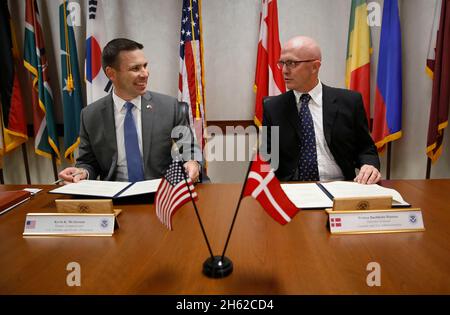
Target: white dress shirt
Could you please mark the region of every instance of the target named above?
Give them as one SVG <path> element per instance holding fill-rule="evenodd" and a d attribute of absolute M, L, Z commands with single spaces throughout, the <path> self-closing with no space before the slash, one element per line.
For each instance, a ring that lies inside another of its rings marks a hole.
<path fill-rule="evenodd" d="M 308 105 L 312 116 L 315 134 L 319 177 L 321 181 L 334 180 L 344 180 L 345 178 L 341 170 L 330 151 L 325 139 L 323 127 L 323 113 L 322 84 L 319 80 L 318 84 L 310 91 L 306 92 L 294 91 L 298 112 L 300 109 L 300 96 L 303 94 L 308 94 L 312 97 Z"/>
<path fill-rule="evenodd" d="M 118 154 L 116 174 L 116 181 L 128 181 L 128 176 L 126 154 L 125 150 L 124 129 L 124 122 L 126 114 L 126 110 L 125 103 L 127 102 L 115 94 L 114 90 L 112 94 L 114 105 L 114 112 L 116 137 Z M 133 118 L 135 123 L 138 137 L 138 141 L 141 157 L 143 156 L 142 137 L 141 114 L 141 96 L 139 96 L 129 102 L 134 104 L 132 111 Z"/>

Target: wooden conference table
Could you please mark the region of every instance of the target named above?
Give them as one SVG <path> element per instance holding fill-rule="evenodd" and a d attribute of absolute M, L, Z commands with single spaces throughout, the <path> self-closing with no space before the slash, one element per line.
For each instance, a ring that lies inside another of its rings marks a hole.
<path fill-rule="evenodd" d="M 243 199 L 226 255 L 234 262 L 234 272 L 225 279 L 209 279 L 202 274 L 202 265 L 208 253 L 192 204 L 184 205 L 173 218 L 174 231 L 168 231 L 157 219 L 153 204 L 119 205 L 124 211 L 120 217 L 120 229 L 111 237 L 44 237 L 22 238 L 26 212 L 55 212 L 54 199 L 68 197 L 45 193 L 54 186 L 40 186 L 45 189 L 30 200 L 0 217 L 0 294 L 450 294 L 450 180 L 395 180 L 382 182 L 383 186 L 394 188 L 413 206 L 422 208 L 426 232 L 359 235 L 331 235 L 326 228 L 327 217 L 324 211 L 300 211 L 290 224 L 282 226 L 269 217 L 253 198 Z M 199 195 L 198 208 L 215 255 L 219 255 L 223 248 L 240 191 L 241 184 L 207 184 L 196 187 Z M 81 287 L 66 286 L 67 265 L 72 261 L 81 265 Z M 366 284 L 367 266 L 372 261 L 381 265 L 381 287 L 370 287 Z M 14 190 L 25 186 L 0 185 L 0 190 Z"/>

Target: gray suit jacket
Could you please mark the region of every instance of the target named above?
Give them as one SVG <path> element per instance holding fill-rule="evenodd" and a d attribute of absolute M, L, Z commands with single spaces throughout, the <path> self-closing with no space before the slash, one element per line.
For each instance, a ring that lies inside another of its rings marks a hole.
<path fill-rule="evenodd" d="M 146 179 L 160 178 L 168 167 L 172 160 L 173 144 L 175 140 L 185 161 L 190 160 L 202 161 L 202 154 L 194 140 L 192 131 L 189 127 L 188 117 L 182 110 L 180 103 L 174 97 L 148 91 L 141 98 L 141 112 L 144 173 Z M 101 180 L 115 180 L 118 157 L 112 93 L 84 108 L 81 113 L 79 156 L 75 166 L 87 169 L 90 179 L 95 179 L 99 176 Z M 176 132 L 172 132 L 175 126 L 185 126 Z"/>

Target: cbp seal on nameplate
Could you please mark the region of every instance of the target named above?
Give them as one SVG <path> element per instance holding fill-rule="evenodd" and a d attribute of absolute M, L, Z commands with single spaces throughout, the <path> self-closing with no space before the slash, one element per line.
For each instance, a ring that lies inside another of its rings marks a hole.
<path fill-rule="evenodd" d="M 365 200 L 360 201 L 357 205 L 357 210 L 365 210 L 369 209 L 370 204 L 369 201 Z"/>
<path fill-rule="evenodd" d="M 109 224 L 108 220 L 106 219 L 102 219 L 100 223 L 100 227 L 104 229 L 107 229 Z"/>

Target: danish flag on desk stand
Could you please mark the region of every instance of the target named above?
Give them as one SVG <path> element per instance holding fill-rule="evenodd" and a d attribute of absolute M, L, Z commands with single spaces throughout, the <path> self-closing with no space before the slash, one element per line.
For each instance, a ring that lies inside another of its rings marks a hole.
<path fill-rule="evenodd" d="M 295 216 L 299 209 L 293 204 L 282 189 L 279 181 L 276 177 L 268 162 L 264 162 L 258 153 L 256 160 L 252 162 L 251 168 L 246 181 L 243 196 L 251 196 L 259 202 L 269 215 L 278 222 L 283 225 L 291 221 L 291 219 Z"/>

